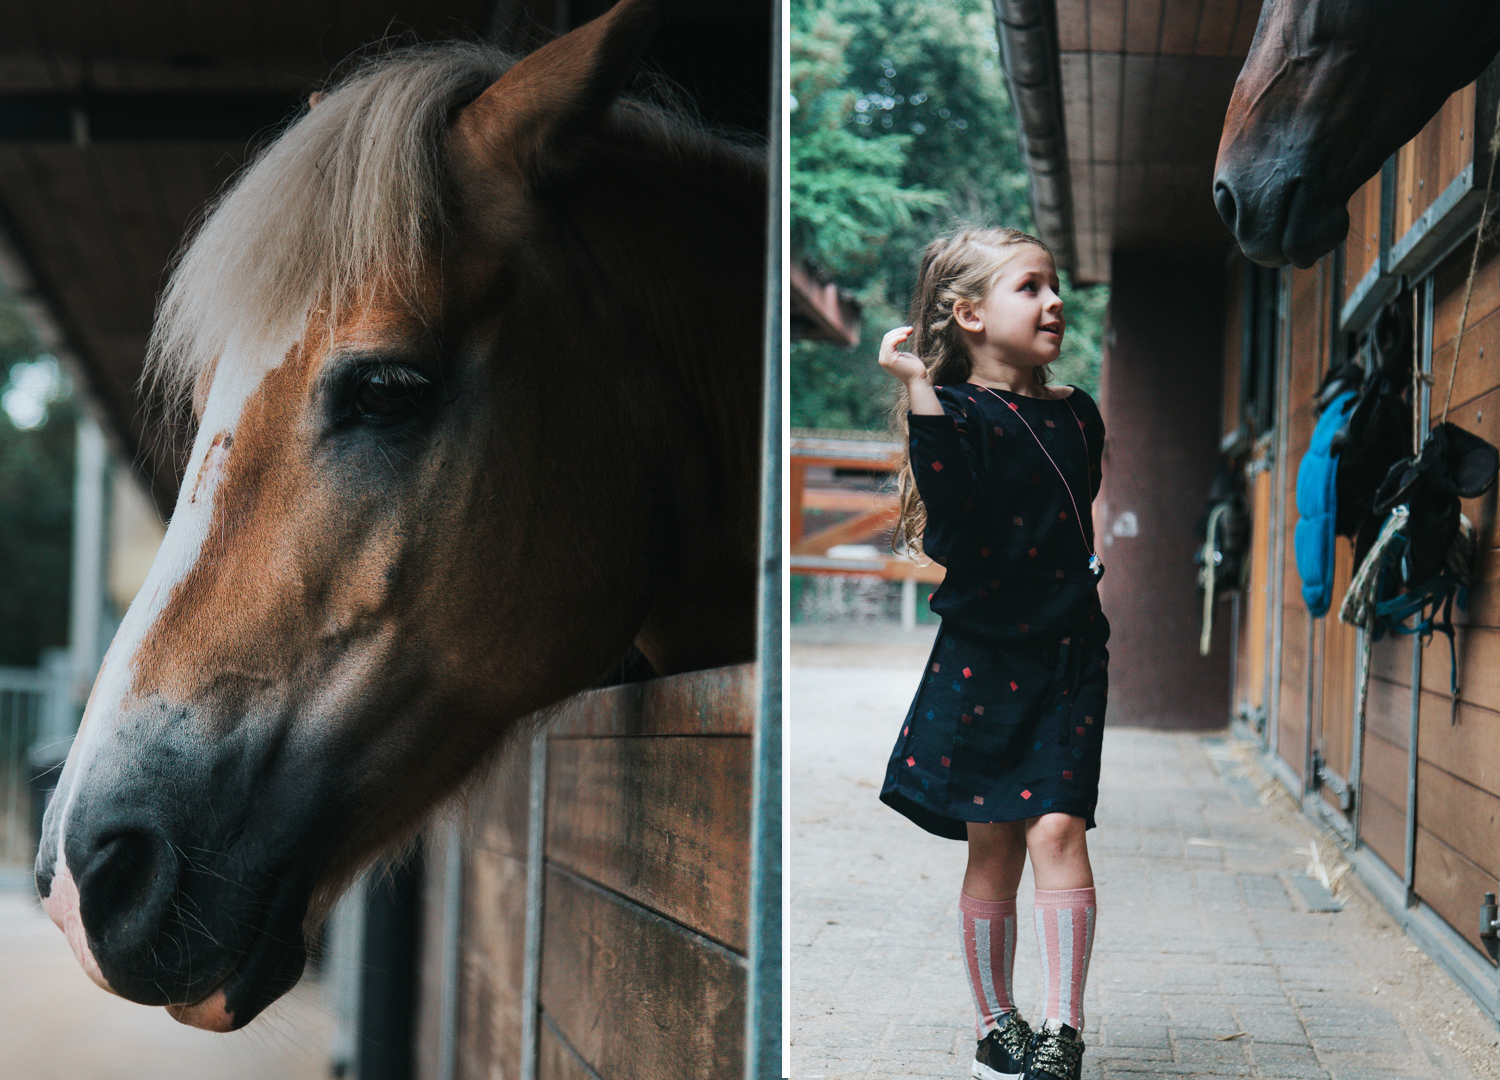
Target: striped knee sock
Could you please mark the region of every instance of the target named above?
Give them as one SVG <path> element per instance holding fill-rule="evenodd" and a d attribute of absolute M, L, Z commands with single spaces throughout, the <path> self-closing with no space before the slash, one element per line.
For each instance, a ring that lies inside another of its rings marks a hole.
<path fill-rule="evenodd" d="M 975 1007 L 976 1039 L 982 1040 L 989 1030 L 998 1026 L 1005 1014 L 1013 1010 L 1013 974 L 1017 924 L 1016 899 L 992 902 L 977 900 L 962 892 L 959 904 L 965 960 Z"/>
<path fill-rule="evenodd" d="M 1043 1020 L 1057 1020 L 1080 1032 L 1084 1029 L 1083 994 L 1095 927 L 1096 903 L 1095 890 L 1091 887 L 1071 890 L 1037 890 L 1035 894 L 1035 921 L 1043 972 L 1044 993 Z"/>

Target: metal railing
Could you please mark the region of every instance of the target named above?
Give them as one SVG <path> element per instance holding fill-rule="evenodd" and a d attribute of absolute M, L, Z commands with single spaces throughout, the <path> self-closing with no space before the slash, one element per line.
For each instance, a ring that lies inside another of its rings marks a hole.
<path fill-rule="evenodd" d="M 33 795 L 38 777 L 63 760 L 72 731 L 67 655 L 59 651 L 44 658 L 41 668 L 0 667 L 0 870 L 27 870 L 34 861 L 41 808 Z"/>

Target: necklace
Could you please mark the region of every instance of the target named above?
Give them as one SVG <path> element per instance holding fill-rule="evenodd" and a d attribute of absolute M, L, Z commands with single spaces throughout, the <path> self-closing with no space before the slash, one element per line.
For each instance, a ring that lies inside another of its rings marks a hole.
<path fill-rule="evenodd" d="M 1007 400 L 993 389 L 987 386 L 981 387 L 989 392 L 1009 408 L 1033 436 L 1039 448 L 1054 467 L 1074 508 L 1076 522 L 1085 547 L 1089 554 L 1089 568 L 1096 582 L 1102 577 L 1105 569 L 1104 565 L 1087 538 L 1073 493 L 1060 468 L 1045 447 L 1033 428 L 1020 413 L 1016 404 Z M 1084 443 L 1086 468 L 1090 458 L 1085 426 L 1073 409 L 1066 396 L 1061 399 L 1074 417 Z"/>

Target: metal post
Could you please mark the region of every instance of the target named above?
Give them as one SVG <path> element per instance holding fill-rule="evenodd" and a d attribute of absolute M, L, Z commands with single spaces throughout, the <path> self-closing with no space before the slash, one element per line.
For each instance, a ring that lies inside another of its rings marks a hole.
<path fill-rule="evenodd" d="M 1404 880 L 1407 907 L 1414 906 L 1417 902 L 1414 880 L 1417 815 L 1417 784 L 1422 668 L 1422 636 L 1414 634 L 1412 639 L 1410 706 L 1407 775 L 1406 836 L 1404 867 Z M 1435 285 L 1431 275 L 1423 281 L 1422 316 L 1419 357 L 1422 374 L 1431 376 L 1432 368 L 1432 322 L 1435 300 Z M 1420 401 L 1418 430 L 1414 434 L 1414 445 L 1419 447 L 1430 422 L 1431 386 L 1427 378 L 1420 382 Z"/>
<path fill-rule="evenodd" d="M 1316 710 L 1319 723 L 1319 737 L 1316 749 L 1317 756 L 1321 758 L 1321 694 L 1324 651 L 1317 648 L 1316 632 L 1320 624 L 1318 620 L 1309 617 L 1305 646 L 1305 664 L 1306 683 L 1304 695 L 1304 730 L 1302 784 L 1304 802 L 1310 793 L 1316 799 L 1317 771 L 1313 730 Z"/>
<path fill-rule="evenodd" d="M 766 298 L 760 555 L 761 559 L 757 636 L 758 680 L 753 746 L 745 1075 L 748 1080 L 770 1080 L 791 1073 L 782 1038 L 787 1019 L 786 970 L 783 963 L 786 927 L 781 913 L 790 896 L 784 887 L 783 858 L 790 844 L 782 809 L 787 793 L 781 722 L 783 693 L 782 624 L 789 615 L 782 587 L 782 375 L 785 363 L 782 336 L 782 284 L 786 279 L 789 238 L 780 196 L 786 161 L 781 149 L 781 103 L 786 96 L 781 58 L 786 6 L 779 0 L 774 6 L 772 85 L 771 157 L 768 225 L 769 231 Z"/>
<path fill-rule="evenodd" d="M 520 1059 L 520 1080 L 536 1080 L 538 1073 L 538 1040 L 540 1020 L 540 1002 L 539 998 L 545 870 L 545 824 L 547 761 L 547 735 L 544 727 L 536 733 L 531 742 L 525 925 L 525 945 L 521 1010 L 522 1024 Z"/>
<path fill-rule="evenodd" d="M 901 604 L 901 623 L 903 630 L 914 631 L 916 627 L 917 603 L 917 582 L 915 578 L 907 578 L 902 581 Z"/>
<path fill-rule="evenodd" d="M 365 931 L 367 876 L 362 875 L 336 903 L 332 912 L 327 933 L 327 983 L 330 990 L 332 1018 L 329 1053 L 334 1075 L 346 1075 L 354 1069 L 357 1059 L 357 1037 Z"/>
<path fill-rule="evenodd" d="M 456 1052 L 461 971 L 460 958 L 460 944 L 462 929 L 463 856 L 461 826 L 456 821 L 443 829 L 443 934 L 442 943 L 438 1054 L 438 1080 L 456 1080 Z"/>
<path fill-rule="evenodd" d="M 1356 629 L 1356 648 L 1355 687 L 1351 733 L 1350 763 L 1348 781 L 1352 801 L 1347 816 L 1350 834 L 1357 845 L 1360 834 L 1360 817 L 1362 802 L 1362 755 L 1365 721 L 1365 709 L 1361 707 L 1361 686 L 1367 686 L 1368 672 L 1364 669 L 1368 661 L 1365 646 L 1366 627 L 1361 626 Z"/>
<path fill-rule="evenodd" d="M 103 432 L 87 411 L 81 411 L 76 425 L 76 445 L 72 569 L 69 628 L 69 648 L 72 667 L 72 704 L 76 715 L 81 713 L 101 662 L 105 645 L 102 625 L 105 599 L 106 519 L 108 452 Z"/>
<path fill-rule="evenodd" d="M 1286 460 L 1289 423 L 1289 352 L 1287 311 L 1290 274 L 1284 270 L 1278 273 L 1276 354 L 1273 359 L 1276 375 L 1276 402 L 1273 422 L 1275 426 L 1273 490 L 1273 544 L 1270 626 L 1269 685 L 1266 696 L 1269 753 L 1274 759 L 1280 756 L 1279 729 L 1281 668 L 1285 573 Z"/>

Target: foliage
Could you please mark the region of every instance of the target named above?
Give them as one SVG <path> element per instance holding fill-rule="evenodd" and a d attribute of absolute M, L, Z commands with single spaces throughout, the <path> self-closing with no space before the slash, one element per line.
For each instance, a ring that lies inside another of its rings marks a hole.
<path fill-rule="evenodd" d="M 72 483 L 75 441 L 74 406 L 68 398 L 43 397 L 40 415 L 33 409 L 23 409 L 12 395 L 47 365 L 28 325 L 7 296 L 0 295 L 0 365 L 7 408 L 0 410 L 0 665 L 34 665 L 43 646 L 66 646 L 72 522 Z M 30 426 L 23 428 L 11 417 L 13 413 Z M 65 383 L 55 391 L 66 394 Z"/>
<path fill-rule="evenodd" d="M 793 88 L 791 218 L 794 257 L 804 258 L 858 297 L 864 306 L 860 345 L 850 351 L 828 343 L 794 342 L 790 390 L 793 427 L 873 429 L 884 427 L 895 387 L 874 362 L 881 336 L 903 321 L 921 250 L 932 236 L 959 221 L 1032 229 L 1026 172 L 1018 144 L 1015 119 L 998 61 L 998 44 L 990 5 L 977 0 L 792 0 L 791 80 Z M 1073 289 L 1064 274 L 1063 293 L 1069 327 L 1055 377 L 1095 393 L 1107 288 Z"/>
<path fill-rule="evenodd" d="M 810 33 L 793 32 L 793 94 L 798 103 L 791 120 L 791 187 L 793 244 L 801 254 L 846 277 L 870 272 L 885 238 L 912 225 L 914 212 L 943 203 L 944 193 L 903 184 L 912 135 L 894 134 L 879 139 L 865 138 L 849 127 L 846 119 L 856 107 L 855 92 L 846 86 L 849 73 L 845 54 L 852 33 L 823 12 Z"/>

